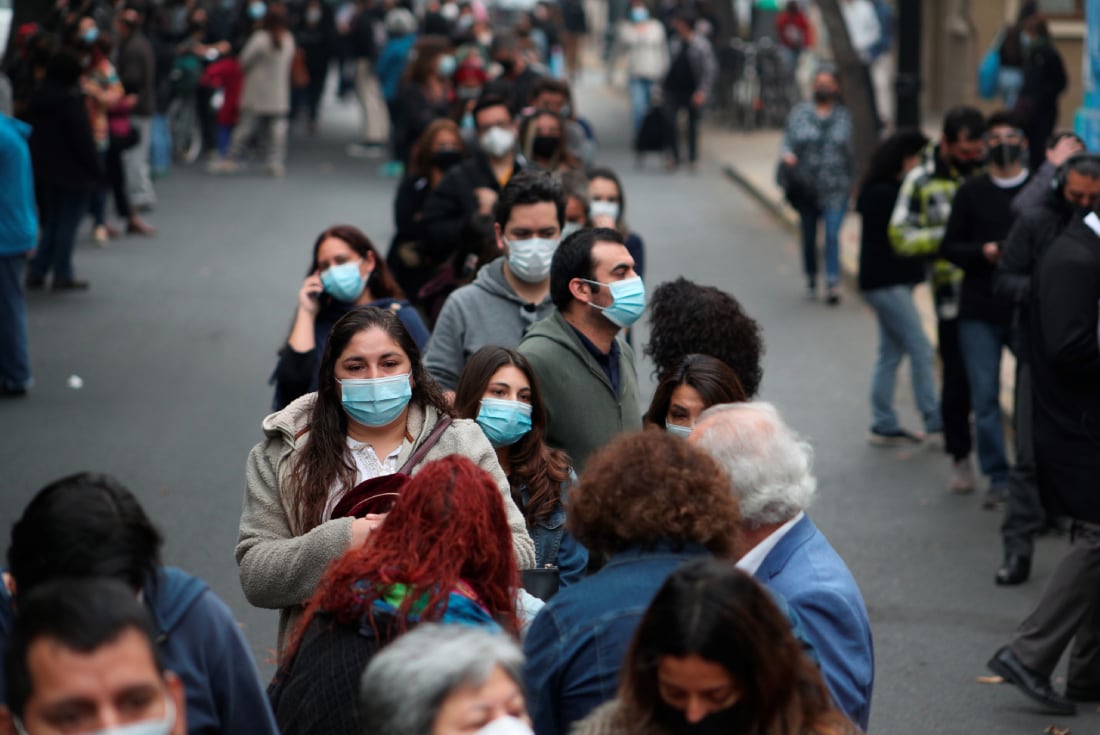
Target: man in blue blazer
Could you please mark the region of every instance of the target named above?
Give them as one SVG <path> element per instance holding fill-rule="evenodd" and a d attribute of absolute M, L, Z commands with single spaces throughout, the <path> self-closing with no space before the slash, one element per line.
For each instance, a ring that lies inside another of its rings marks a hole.
<path fill-rule="evenodd" d="M 731 490 L 740 502 L 745 546 L 748 550 L 737 564 L 784 598 L 799 618 L 819 658 L 823 677 L 838 708 L 865 732 L 868 726 L 874 674 L 873 644 L 868 616 L 862 596 L 848 567 L 805 512 L 817 487 L 812 472 L 812 449 L 786 425 L 773 405 L 763 402 L 716 405 L 699 416 L 690 441 L 711 454 L 725 469 L 731 482 Z"/>

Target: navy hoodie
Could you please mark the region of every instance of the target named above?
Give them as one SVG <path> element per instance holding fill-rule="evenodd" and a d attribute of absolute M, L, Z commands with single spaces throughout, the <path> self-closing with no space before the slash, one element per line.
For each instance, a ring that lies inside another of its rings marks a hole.
<path fill-rule="evenodd" d="M 166 667 L 181 677 L 186 693 L 188 734 L 193 735 L 237 734 L 278 735 L 278 729 L 248 645 L 227 605 L 201 580 L 175 568 L 162 566 L 142 591 L 156 630 L 158 646 Z M 14 619 L 12 600 L 5 587 L 0 586 L 0 643 L 6 641 Z M 7 704 L 6 684 L 0 667 L 0 702 Z"/>

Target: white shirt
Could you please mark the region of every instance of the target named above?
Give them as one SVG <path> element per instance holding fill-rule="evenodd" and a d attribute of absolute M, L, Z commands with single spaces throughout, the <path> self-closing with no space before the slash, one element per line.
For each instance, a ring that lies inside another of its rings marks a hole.
<path fill-rule="evenodd" d="M 404 443 L 399 444 L 384 460 L 379 460 L 371 445 L 357 441 L 348 436 L 346 440 L 354 461 L 356 469 L 356 480 L 353 487 L 369 479 L 391 475 L 396 473 L 398 469 L 397 461 L 402 447 Z M 332 512 L 342 497 L 351 488 L 339 487 L 333 487 L 330 491 L 322 517 L 323 521 L 330 520 Z"/>
<path fill-rule="evenodd" d="M 1100 217 L 1094 212 L 1090 212 L 1084 219 L 1085 224 L 1098 236 L 1100 236 Z"/>
<path fill-rule="evenodd" d="M 805 515 L 804 511 L 800 511 L 797 515 L 774 531 L 749 551 L 736 563 L 736 567 L 751 575 L 755 575 L 762 563 L 783 538 Z"/>

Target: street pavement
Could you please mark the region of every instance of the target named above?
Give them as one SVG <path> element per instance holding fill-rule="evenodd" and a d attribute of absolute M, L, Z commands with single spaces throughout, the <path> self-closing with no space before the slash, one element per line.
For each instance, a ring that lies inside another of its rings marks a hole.
<path fill-rule="evenodd" d="M 342 147 L 355 136 L 355 107 L 331 103 L 317 139 L 293 138 L 286 179 L 274 180 L 255 174 L 213 179 L 196 168 L 179 168 L 158 184 L 160 207 L 149 219 L 162 230 L 154 239 L 122 238 L 99 250 L 83 235 L 76 256 L 77 273 L 93 282 L 88 293 L 29 294 L 32 363 L 37 383 L 29 398 L 0 402 L 0 467 L 5 501 L 0 508 L 0 529 L 7 530 L 33 492 L 51 480 L 77 470 L 109 471 L 134 490 L 166 536 L 165 560 L 202 577 L 234 610 L 268 678 L 277 613 L 253 608 L 242 597 L 233 556 L 247 450 L 261 439 L 260 422 L 271 404 L 270 372 L 287 331 L 316 232 L 337 221 L 360 225 L 384 250 L 392 230 L 391 205 L 395 181 L 378 177 L 375 162 L 347 159 Z M 814 447 L 819 490 L 811 515 L 849 564 L 862 589 L 872 618 L 878 663 L 871 732 L 903 735 L 934 733 L 1040 734 L 1051 723 L 1081 733 L 1100 733 L 1100 716 L 1091 705 L 1077 719 L 1043 716 L 1010 687 L 978 683 L 986 661 L 1025 615 L 1066 541 L 1040 539 L 1032 582 L 1015 589 L 997 589 L 991 581 L 1000 558 L 999 515 L 980 509 L 980 497 L 947 495 L 948 461 L 932 447 L 899 452 L 867 446 L 869 382 L 877 332 L 871 313 L 849 294 L 837 309 L 806 301 L 795 237 L 725 176 L 717 132 L 697 174 L 664 172 L 655 159 L 639 171 L 626 147 L 629 127 L 624 96 L 592 75 L 581 89 L 579 109 L 595 123 L 603 144 L 600 159 L 624 175 L 631 224 L 646 239 L 649 287 L 679 275 L 731 291 L 763 325 L 767 351 L 762 397 L 773 402 Z M 901 376 L 898 399 L 907 425 L 917 426 L 905 376 Z M 653 389 L 652 365 L 644 359 L 638 369 L 646 399 Z M 636 338 L 644 345 L 648 327 L 643 323 Z"/>

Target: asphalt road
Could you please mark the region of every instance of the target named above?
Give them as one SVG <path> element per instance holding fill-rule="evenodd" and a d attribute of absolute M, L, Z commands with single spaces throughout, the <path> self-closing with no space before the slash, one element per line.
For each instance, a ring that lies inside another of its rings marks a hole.
<path fill-rule="evenodd" d="M 236 613 L 267 676 L 277 614 L 249 606 L 240 591 L 233 555 L 247 452 L 261 437 L 259 425 L 272 399 L 267 380 L 286 334 L 315 233 L 337 221 L 359 225 L 384 248 L 390 236 L 393 182 L 375 174 L 376 163 L 345 158 L 343 145 L 354 137 L 355 108 L 332 103 L 317 139 L 293 138 L 286 179 L 209 177 L 197 169 L 178 169 L 158 184 L 161 206 L 149 219 L 162 230 L 156 239 L 125 238 L 99 250 L 84 235 L 76 255 L 77 273 L 93 282 L 88 293 L 28 295 L 32 358 L 36 384 L 30 398 L 0 402 L 1 529 L 7 530 L 31 494 L 53 478 L 84 469 L 111 472 L 136 491 L 167 539 L 164 559 L 204 578 Z M 1042 539 L 1031 583 L 1015 589 L 996 589 L 991 580 L 1000 556 L 997 515 L 980 509 L 979 496 L 959 497 L 945 493 L 948 461 L 932 448 L 902 453 L 866 445 L 869 383 L 876 333 L 872 315 L 852 296 L 836 309 L 805 302 L 794 239 L 722 175 L 714 156 L 705 156 L 698 175 L 663 173 L 655 161 L 639 172 L 626 148 L 626 101 L 592 79 L 579 104 L 603 138 L 602 159 L 625 176 L 630 220 L 647 241 L 649 286 L 679 275 L 730 290 L 764 326 L 767 351 L 762 397 L 774 402 L 815 447 L 820 491 L 811 514 L 852 568 L 872 616 L 878 663 L 871 732 L 904 735 L 932 733 L 1038 735 L 1051 723 L 1080 734 L 1100 732 L 1100 715 L 1090 706 L 1077 719 L 1044 716 L 1008 687 L 977 683 L 985 662 L 1027 612 L 1065 541 Z M 652 389 L 651 364 L 638 366 L 646 398 Z M 912 426 L 917 416 L 901 382 L 901 402 Z M 83 387 L 68 387 L 75 374 Z"/>

